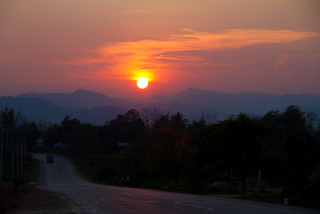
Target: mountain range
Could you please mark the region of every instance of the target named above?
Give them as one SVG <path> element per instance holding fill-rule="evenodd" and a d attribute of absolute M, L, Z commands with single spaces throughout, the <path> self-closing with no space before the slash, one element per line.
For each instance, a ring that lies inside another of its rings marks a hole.
<path fill-rule="evenodd" d="M 309 112 L 315 112 L 320 118 L 320 95 L 310 95 L 306 94 L 296 95 L 291 94 L 278 96 L 264 93 L 248 93 L 230 94 L 207 91 L 194 88 L 190 88 L 185 91 L 168 96 L 158 95 L 143 99 L 114 98 L 92 91 L 79 89 L 72 93 L 49 93 L 39 94 L 33 93 L 25 94 L 21 94 L 15 97 L 9 96 L 0 97 L 0 110 L 6 106 L 10 108 L 12 107 L 19 112 L 29 120 L 55 123 L 59 123 L 68 115 L 79 120 L 84 123 L 89 123 L 97 125 L 103 124 L 109 120 L 116 118 L 117 114 L 122 114 L 133 108 L 139 110 L 154 106 L 171 113 L 180 112 L 186 116 L 189 120 L 193 120 L 202 114 L 209 115 L 217 115 L 216 120 L 222 120 L 233 114 L 237 115 L 242 112 L 259 115 L 262 115 L 271 110 L 275 110 L 284 111 L 287 106 L 292 105 L 298 105 L 302 111 Z"/>

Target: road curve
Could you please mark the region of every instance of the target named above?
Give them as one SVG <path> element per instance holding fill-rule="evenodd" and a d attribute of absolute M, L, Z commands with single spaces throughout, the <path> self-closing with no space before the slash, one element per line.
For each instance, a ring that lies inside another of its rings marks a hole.
<path fill-rule="evenodd" d="M 71 199 L 79 202 L 85 204 L 82 213 L 86 214 L 125 213 L 157 213 L 161 214 L 182 213 L 199 213 L 222 214 L 242 213 L 249 214 L 313 214 L 320 213 L 318 210 L 307 209 L 277 204 L 273 204 L 226 198 L 203 196 L 189 194 L 175 193 L 153 190 L 124 187 L 119 187 L 95 184 L 89 182 L 82 178 L 76 171 L 74 166 L 67 158 L 55 155 L 53 163 L 46 163 L 45 159 L 47 155 L 34 153 L 33 156 L 40 160 L 40 172 L 38 188 L 45 188 L 63 192 Z"/>

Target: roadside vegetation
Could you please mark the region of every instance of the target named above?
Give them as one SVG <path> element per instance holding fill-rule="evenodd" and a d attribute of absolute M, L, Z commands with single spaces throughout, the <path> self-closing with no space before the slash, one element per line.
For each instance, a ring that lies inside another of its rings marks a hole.
<path fill-rule="evenodd" d="M 29 122 L 18 113 L 11 109 L 6 108 L 0 112 L 3 130 L 2 134 L 3 148 L 3 182 L 10 182 L 29 171 L 25 166 L 20 173 L 20 163 L 24 166 L 27 162 L 24 156 L 27 152 L 39 152 L 60 154 L 68 157 L 73 160 L 79 172 L 87 179 L 93 182 L 112 185 L 124 185 L 134 187 L 159 189 L 171 191 L 184 192 L 200 194 L 230 194 L 246 199 L 283 203 L 283 198 L 289 198 L 290 204 L 320 208 L 320 204 L 316 201 L 306 202 L 307 198 L 320 198 L 319 187 L 320 173 L 320 125 L 318 116 L 311 112 L 302 112 L 298 106 L 288 106 L 284 112 L 270 111 L 264 115 L 260 116 L 243 113 L 231 116 L 222 121 L 215 120 L 216 116 L 202 114 L 189 121 L 180 112 L 170 113 L 156 107 L 152 107 L 139 111 L 132 109 L 122 114 L 100 126 L 84 123 L 68 115 L 64 119 L 60 124 L 52 124 Z M 282 190 L 278 192 L 270 191 L 275 188 Z"/>
<path fill-rule="evenodd" d="M 2 184 L 3 184 L 7 187 L 12 189 L 16 191 L 27 191 L 31 190 L 35 188 L 38 181 L 39 175 L 39 168 L 40 166 L 38 160 L 34 159 L 30 154 L 27 154 L 26 162 L 23 162 L 23 165 L 19 172 L 20 174 L 12 176 L 12 170 L 11 166 L 7 167 L 13 163 L 6 161 L 4 162 L 3 173 L 3 179 Z"/>
<path fill-rule="evenodd" d="M 269 191 L 267 192 L 262 192 L 264 193 L 258 192 L 254 192 L 251 194 L 246 194 L 234 197 L 235 198 L 249 200 L 265 202 L 272 203 L 280 203 L 279 198 L 280 200 L 281 193 L 279 192 Z M 281 201 L 282 203 L 284 202 L 282 201 Z"/>
<path fill-rule="evenodd" d="M 24 190 L 26 190 L 34 188 L 36 183 L 38 182 L 39 176 L 40 165 L 37 159 L 35 159 L 29 154 L 27 154 L 27 161 L 25 165 L 23 167 L 23 172 L 22 177 L 24 178 L 23 182 L 25 182 L 22 184 L 29 184 L 30 182 L 30 186 L 29 187 Z"/>

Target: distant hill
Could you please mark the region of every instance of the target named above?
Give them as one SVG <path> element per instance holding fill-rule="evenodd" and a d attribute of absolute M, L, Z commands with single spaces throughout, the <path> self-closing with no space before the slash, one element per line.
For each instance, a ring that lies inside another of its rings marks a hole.
<path fill-rule="evenodd" d="M 174 113 L 179 111 L 191 120 L 198 117 L 200 114 L 217 115 L 217 120 L 223 120 L 229 115 L 244 112 L 254 114 L 262 115 L 271 110 L 275 110 L 284 111 L 287 106 L 292 105 L 296 105 L 300 107 L 302 111 L 309 112 L 316 112 L 320 118 L 320 96 L 304 94 L 300 95 L 286 95 L 278 96 L 262 93 L 247 93 L 233 94 L 219 93 L 192 88 L 188 90 L 168 96 L 157 95 L 146 99 L 112 98 L 103 94 L 85 90 L 78 90 L 72 93 L 21 94 L 15 97 L 0 97 L 0 108 L 4 108 L 4 106 L 13 107 L 21 110 L 22 115 L 25 115 L 28 119 L 37 121 L 41 120 L 45 122 L 60 123 L 66 115 L 79 119 L 82 122 L 92 123 L 98 125 L 115 118 L 118 114 L 122 114 L 132 108 L 139 110 L 149 107 L 154 106 L 170 112 Z"/>
<path fill-rule="evenodd" d="M 15 97 L 36 98 L 38 98 L 46 100 L 51 102 L 62 107 L 71 108 L 90 108 L 100 106 L 122 106 L 128 103 L 125 100 L 116 98 L 109 97 L 103 94 L 87 90 L 85 90 L 79 89 L 72 93 L 51 93 L 37 94 L 33 93 L 27 94 L 21 94 Z"/>
<path fill-rule="evenodd" d="M 271 110 L 275 110 L 284 111 L 287 106 L 292 105 L 297 105 L 304 111 L 308 112 L 312 111 L 316 113 L 320 116 L 320 95 L 310 95 L 306 94 L 298 95 L 290 95 L 292 94 L 278 96 L 262 93 L 247 93 L 233 94 L 219 93 L 192 88 L 190 88 L 185 91 L 168 96 L 157 95 L 146 99 L 135 100 L 133 99 L 126 101 L 145 103 L 160 103 L 164 104 L 171 103 L 179 103 L 183 105 L 195 105 L 215 108 L 227 115 L 236 114 L 243 112 L 262 115 Z"/>
<path fill-rule="evenodd" d="M 279 96 L 262 93 L 249 93 L 231 94 L 211 92 L 193 88 L 189 88 L 188 90 L 175 94 L 166 97 L 164 96 L 155 96 L 145 100 L 141 100 L 141 102 L 147 103 L 151 100 L 154 102 L 166 103 L 177 102 L 181 104 L 190 105 L 195 105 L 195 104 L 209 107 L 213 107 L 229 114 L 237 114 L 241 112 L 244 112 L 256 114 L 264 114 L 271 110 L 284 110 L 287 106 L 291 105 L 295 105 L 299 106 L 303 109 L 307 109 L 317 111 L 320 113 L 320 95 L 310 95 L 306 94 L 298 95 L 285 95 Z"/>
<path fill-rule="evenodd" d="M 55 104 L 44 99 L 35 98 L 15 97 L 0 97 L 0 109 L 2 109 L 6 106 L 9 108 L 14 108 L 15 112 L 20 112 L 22 116 L 26 117 L 30 121 L 32 120 L 36 122 L 42 121 L 43 122 L 60 123 L 65 117 L 65 116 L 69 115 L 73 118 L 76 118 L 82 122 L 89 123 L 97 125 L 102 125 L 107 121 L 116 117 L 116 115 L 125 113 L 126 109 L 114 106 L 102 106 L 89 109 L 85 108 L 66 108 Z"/>

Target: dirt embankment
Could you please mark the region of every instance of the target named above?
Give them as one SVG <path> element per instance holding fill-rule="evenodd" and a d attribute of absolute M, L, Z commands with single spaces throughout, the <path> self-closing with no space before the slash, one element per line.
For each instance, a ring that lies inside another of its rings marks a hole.
<path fill-rule="evenodd" d="M 54 214 L 58 213 L 65 214 L 72 214 L 81 213 L 82 204 L 76 202 L 69 199 L 61 192 L 59 192 L 42 189 L 37 188 L 27 192 L 21 193 L 17 193 L 8 188 L 4 186 L 0 186 L 0 214 L 36 214 L 44 213 L 49 214 Z"/>
<path fill-rule="evenodd" d="M 19 194 L 4 186 L 0 185 L 0 214 L 5 213 L 16 205 L 19 200 L 22 196 L 23 195 Z"/>

